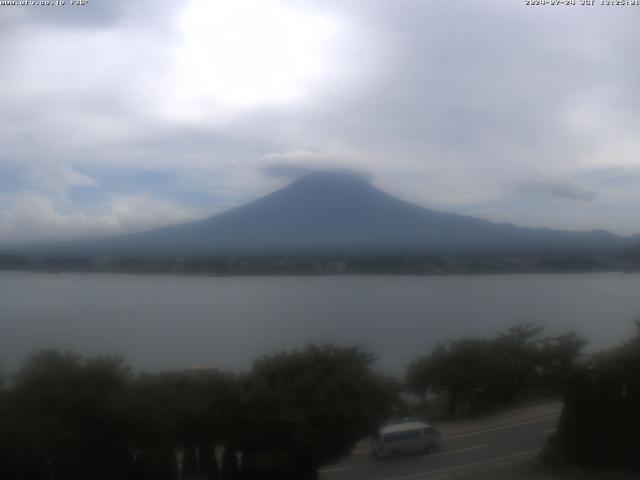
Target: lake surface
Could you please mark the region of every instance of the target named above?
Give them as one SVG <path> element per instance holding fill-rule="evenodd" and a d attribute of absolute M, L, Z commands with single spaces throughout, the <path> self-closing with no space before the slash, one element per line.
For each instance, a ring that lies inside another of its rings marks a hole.
<path fill-rule="evenodd" d="M 250 367 L 251 360 L 263 354 L 304 346 L 308 342 L 333 342 L 361 345 L 379 356 L 378 367 L 389 373 L 402 373 L 407 363 L 439 342 L 466 336 L 489 336 L 519 322 L 535 322 L 546 325 L 550 334 L 575 330 L 589 339 L 591 351 L 615 345 L 634 333 L 633 321 L 640 317 L 640 275 L 615 273 L 593 274 L 546 274 L 471 276 L 345 276 L 323 277 L 206 277 L 103 274 L 61 274 L 0 272 L 0 370 L 6 373 L 16 370 L 27 354 L 49 346 L 90 354 L 119 354 L 135 367 L 150 370 L 207 364 L 239 371 Z"/>

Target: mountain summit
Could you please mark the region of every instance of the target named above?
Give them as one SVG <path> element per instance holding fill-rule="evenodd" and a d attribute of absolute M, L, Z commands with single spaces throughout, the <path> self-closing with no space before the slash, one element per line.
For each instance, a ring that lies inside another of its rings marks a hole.
<path fill-rule="evenodd" d="M 403 201 L 385 193 L 355 174 L 335 172 L 315 172 L 301 178 L 281 189 L 240 207 L 202 220 L 140 233 L 102 239 L 59 244 L 51 251 L 101 255 L 169 255 L 173 256 L 246 255 L 346 254 L 361 253 L 367 254 L 421 252 L 458 253 L 471 251 L 526 252 L 545 250 L 584 250 L 621 248 L 630 244 L 632 240 L 603 231 L 578 232 L 517 227 L 511 224 L 499 224 L 472 217 L 435 211 Z"/>

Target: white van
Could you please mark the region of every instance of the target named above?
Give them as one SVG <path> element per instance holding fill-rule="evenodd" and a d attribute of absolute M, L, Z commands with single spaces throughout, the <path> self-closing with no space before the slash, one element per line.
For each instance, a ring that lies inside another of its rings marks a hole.
<path fill-rule="evenodd" d="M 378 433 L 372 438 L 371 445 L 371 451 L 374 456 L 378 458 L 398 458 L 403 455 L 422 452 L 431 453 L 440 449 L 442 445 L 442 440 L 439 432 L 426 423 L 420 422 L 405 422 L 405 423 L 389 425 L 380 429 Z"/>

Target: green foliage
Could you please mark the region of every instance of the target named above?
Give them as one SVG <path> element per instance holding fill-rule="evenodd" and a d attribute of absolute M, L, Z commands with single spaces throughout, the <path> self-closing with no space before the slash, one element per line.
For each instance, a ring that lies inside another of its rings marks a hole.
<path fill-rule="evenodd" d="M 131 440 L 132 449 L 141 452 L 140 462 L 144 470 L 161 470 L 172 476 L 175 469 L 174 451 L 182 450 L 183 475 L 192 475 L 200 472 L 212 476 L 217 473 L 218 467 L 213 453 L 214 439 L 225 441 L 231 437 L 239 417 L 238 411 L 243 395 L 240 384 L 234 375 L 211 369 L 181 371 L 140 375 L 132 385 L 129 403 L 130 414 L 134 421 Z M 196 451 L 200 453 L 198 462 Z"/>
<path fill-rule="evenodd" d="M 132 457 L 126 445 L 129 424 L 122 410 L 128 385 L 131 378 L 128 368 L 117 358 L 99 358 L 83 361 L 79 356 L 50 350 L 30 357 L 16 378 L 6 402 L 6 413 L 12 420 L 7 427 L 12 441 L 8 470 L 18 478 L 63 478 L 72 480 L 107 474 L 127 469 Z"/>
<path fill-rule="evenodd" d="M 558 462 L 595 467 L 631 468 L 640 470 L 640 330 L 636 337 L 618 347 L 592 357 L 584 367 L 572 373 L 566 389 L 563 412 L 557 432 L 545 449 L 545 458 Z"/>
<path fill-rule="evenodd" d="M 474 410 L 491 400 L 504 390 L 504 386 L 508 364 L 502 364 L 491 341 L 478 339 L 463 339 L 451 342 L 446 346 L 440 345 L 428 356 L 413 362 L 409 368 L 407 384 L 415 392 L 424 394 L 425 390 L 447 396 L 449 403 L 449 413 L 458 413 L 464 410 Z"/>
<path fill-rule="evenodd" d="M 575 367 L 576 361 L 581 355 L 587 341 L 575 332 L 570 332 L 556 337 L 545 337 L 542 341 L 540 354 L 542 359 L 539 363 L 541 369 L 540 373 L 545 388 L 553 393 L 564 391 L 567 379 Z"/>
<path fill-rule="evenodd" d="M 244 454 L 243 462 L 249 470 L 250 478 L 299 478 L 312 477 L 318 465 L 333 461 L 347 454 L 358 440 L 372 432 L 391 412 L 393 395 L 388 382 L 369 368 L 374 357 L 356 348 L 322 347 L 310 346 L 303 350 L 264 357 L 255 362 L 253 370 L 246 380 L 249 405 L 246 418 L 246 436 L 242 439 Z"/>
<path fill-rule="evenodd" d="M 540 337 L 545 328 L 531 324 L 519 324 L 491 339 L 468 338 L 437 345 L 429 355 L 417 359 L 408 366 L 405 380 L 407 389 L 423 397 L 429 392 L 445 396 L 449 402 L 449 414 L 457 414 L 476 411 L 513 400 L 525 392 L 534 390 L 549 393 L 559 393 L 587 341 L 572 332 L 556 337 Z"/>
<path fill-rule="evenodd" d="M 173 480 L 178 477 L 177 452 L 181 456 L 183 477 L 195 475 L 232 480 L 238 478 L 302 478 L 314 476 L 318 465 L 348 454 L 354 443 L 375 428 L 390 412 L 394 398 L 390 382 L 371 370 L 372 357 L 356 348 L 318 347 L 311 346 L 303 351 L 279 354 L 257 360 L 252 371 L 242 378 L 212 369 L 203 369 L 133 375 L 120 359 L 112 358 L 84 358 L 78 355 L 49 350 L 30 357 L 7 389 L 0 383 L 0 471 L 3 477 L 30 480 L 56 479 L 73 480 Z M 218 466 L 214 452 L 215 445 L 225 446 L 222 465 Z M 243 459 L 241 468 L 235 456 L 239 451 Z"/>

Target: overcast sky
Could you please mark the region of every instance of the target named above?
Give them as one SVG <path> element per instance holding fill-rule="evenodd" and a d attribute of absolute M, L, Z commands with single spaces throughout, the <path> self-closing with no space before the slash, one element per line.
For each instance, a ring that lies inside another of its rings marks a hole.
<path fill-rule="evenodd" d="M 0 6 L 0 243 L 91 236 L 143 229 L 205 216 L 243 203 L 286 184 L 288 172 L 308 168 L 348 168 L 366 172 L 377 186 L 419 205 L 523 225 L 582 229 L 604 228 L 623 234 L 640 233 L 640 59 L 640 7 L 524 6 L 524 0 L 458 0 L 454 2 L 390 0 L 90 0 L 88 6 L 60 6 Z"/>

